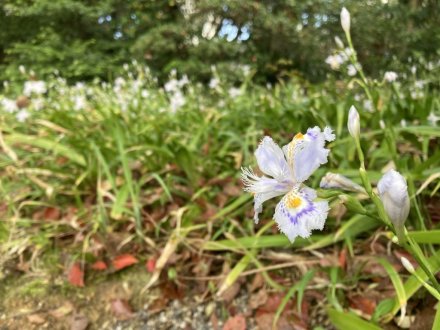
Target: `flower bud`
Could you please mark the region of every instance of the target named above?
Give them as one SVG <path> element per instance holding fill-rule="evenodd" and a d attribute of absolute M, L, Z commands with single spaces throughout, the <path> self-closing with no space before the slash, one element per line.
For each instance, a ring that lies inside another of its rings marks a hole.
<path fill-rule="evenodd" d="M 413 266 L 410 261 L 406 258 L 405 257 L 401 257 L 401 262 L 405 269 L 410 273 L 414 273 L 415 271 L 415 270 Z"/>
<path fill-rule="evenodd" d="M 393 224 L 398 231 L 402 230 L 409 213 L 410 204 L 406 181 L 401 174 L 394 170 L 389 170 L 380 180 L 377 186 L 380 198 L 384 206 L 385 211 Z"/>
<path fill-rule="evenodd" d="M 350 133 L 350 134 L 353 138 L 358 139 L 360 134 L 360 119 L 359 114 L 354 106 L 351 106 L 350 111 L 349 109 L 348 124 L 348 129 Z"/>
<path fill-rule="evenodd" d="M 365 191 L 360 185 L 356 183 L 344 176 L 340 174 L 328 172 L 321 180 L 320 184 L 320 188 L 327 189 L 341 189 L 349 191 L 361 193 L 365 193 Z"/>
<path fill-rule="evenodd" d="M 340 14 L 341 25 L 345 33 L 348 34 L 350 31 L 350 14 L 348 10 L 344 7 L 343 7 Z"/>
<path fill-rule="evenodd" d="M 344 45 L 341 39 L 337 36 L 336 35 L 334 39 L 335 41 L 335 42 L 338 47 L 338 48 L 343 49 L 344 49 Z"/>
<path fill-rule="evenodd" d="M 19 70 L 21 74 L 25 75 L 26 74 L 26 70 L 25 66 L 21 65 L 19 65 Z"/>

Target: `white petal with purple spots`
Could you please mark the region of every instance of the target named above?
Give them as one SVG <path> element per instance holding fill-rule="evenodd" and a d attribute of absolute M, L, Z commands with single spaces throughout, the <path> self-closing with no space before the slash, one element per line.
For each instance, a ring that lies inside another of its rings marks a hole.
<path fill-rule="evenodd" d="M 315 200 L 309 199 L 310 195 L 310 191 L 306 192 L 304 190 L 300 191 L 293 190 L 285 195 L 276 207 L 274 218 L 278 225 L 278 227 L 288 238 L 292 243 L 298 235 L 303 238 L 306 238 L 310 236 L 312 230 L 322 230 L 329 210 L 328 202 L 326 201 Z M 313 189 L 307 188 L 309 190 Z"/>

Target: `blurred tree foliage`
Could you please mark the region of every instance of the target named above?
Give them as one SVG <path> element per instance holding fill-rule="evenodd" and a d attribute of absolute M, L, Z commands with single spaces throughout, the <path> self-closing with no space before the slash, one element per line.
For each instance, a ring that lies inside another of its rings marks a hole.
<path fill-rule="evenodd" d="M 342 6 L 346 6 L 352 14 L 352 31 L 354 42 L 366 71 L 372 74 L 408 61 L 409 57 L 422 56 L 428 59 L 438 59 L 440 44 L 440 5 L 437 0 L 371 0 L 367 1 L 349 0 L 342 1 L 320 0 L 254 0 L 244 1 L 222 0 L 2 0 L 0 7 L 0 79 L 15 79 L 19 65 L 23 65 L 41 75 L 58 70 L 70 80 L 86 80 L 94 77 L 111 78 L 121 69 L 121 65 L 133 59 L 146 63 L 159 76 L 167 74 L 172 68 L 206 81 L 211 74 L 211 65 L 216 65 L 220 71 L 233 75 L 236 70 L 235 64 L 248 64 L 257 70 L 256 77 L 264 81 L 272 81 L 296 71 L 312 81 L 324 78 L 329 69 L 324 60 L 335 49 L 334 36 L 343 37 L 339 22 L 339 13 Z"/>

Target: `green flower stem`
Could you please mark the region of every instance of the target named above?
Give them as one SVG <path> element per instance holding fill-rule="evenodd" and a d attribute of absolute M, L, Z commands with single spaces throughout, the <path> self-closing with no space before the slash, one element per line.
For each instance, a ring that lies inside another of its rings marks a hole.
<path fill-rule="evenodd" d="M 365 165 L 364 156 L 360 143 L 360 139 L 358 136 L 356 139 L 355 137 L 355 142 L 358 155 L 361 164 L 361 168 L 365 169 Z"/>
<path fill-rule="evenodd" d="M 387 126 L 384 132 L 385 141 L 393 159 L 394 164 L 398 164 L 398 157 L 396 149 L 396 138 L 395 133 L 392 126 L 385 125 Z"/>
<path fill-rule="evenodd" d="M 361 86 L 364 90 L 367 95 L 368 99 L 371 101 L 373 108 L 376 108 L 372 95 L 368 86 L 369 84 L 367 79 L 364 73 L 362 68 L 359 64 L 359 62 L 357 58 L 357 55 L 352 42 L 350 31 L 348 31 L 345 33 L 348 44 L 351 51 L 349 58 L 351 62 L 355 67 L 359 74 L 364 84 L 360 84 Z"/>
<path fill-rule="evenodd" d="M 407 240 L 403 245 L 408 252 L 414 257 L 420 266 L 431 281 L 433 286 L 434 286 L 438 293 L 440 294 L 440 285 L 437 280 L 434 274 L 431 270 L 425 256 L 424 255 L 419 245 L 405 233 Z"/>
<path fill-rule="evenodd" d="M 436 299 L 440 301 L 440 295 L 438 291 L 433 287 L 430 285 L 420 277 L 417 273 L 418 272 L 415 272 L 411 274 L 415 276 L 415 277 Z"/>

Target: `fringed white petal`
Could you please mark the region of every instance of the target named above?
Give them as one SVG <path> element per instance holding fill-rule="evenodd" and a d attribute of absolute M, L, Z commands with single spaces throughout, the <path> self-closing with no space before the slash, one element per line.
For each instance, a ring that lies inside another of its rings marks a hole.
<path fill-rule="evenodd" d="M 274 218 L 278 225 L 278 227 L 288 238 L 292 243 L 298 235 L 303 238 L 306 238 L 310 236 L 312 230 L 322 230 L 324 226 L 329 210 L 328 202 L 311 199 L 310 197 L 316 197 L 316 192 L 309 188 L 305 188 L 301 190 L 293 190 L 286 194 L 278 204 L 275 213 Z"/>
<path fill-rule="evenodd" d="M 300 133 L 296 135 L 290 143 L 282 148 L 285 154 L 292 173 L 295 183 L 301 183 L 308 179 L 313 172 L 321 165 L 327 163 L 327 158 L 330 151 L 324 147 L 326 141 L 333 141 L 335 137 L 330 128 L 326 127 L 322 133 L 319 127 L 315 127 L 313 128 L 309 128 L 306 134 L 304 135 Z"/>
<path fill-rule="evenodd" d="M 262 211 L 263 209 L 262 207 L 264 202 L 275 197 L 281 196 L 281 195 L 285 194 L 285 192 L 273 191 L 272 192 L 260 193 L 254 195 L 254 221 L 257 225 L 259 222 L 259 215 Z"/>
<path fill-rule="evenodd" d="M 330 142 L 334 141 L 336 137 L 331 128 L 329 127 L 325 127 L 323 133 L 324 137 L 326 141 Z"/>
<path fill-rule="evenodd" d="M 264 177 L 266 176 L 259 177 L 250 169 L 246 168 L 242 168 L 242 180 L 245 186 L 244 190 L 254 194 L 254 206 L 255 214 L 254 219 L 257 224 L 259 220 L 258 216 L 262 211 L 262 204 L 266 201 L 272 198 L 283 195 L 289 191 L 292 187 L 292 182 L 288 181 L 280 182 L 272 178 Z"/>
<path fill-rule="evenodd" d="M 281 182 L 275 179 L 264 176 L 260 177 L 255 174 L 251 169 L 247 168 L 242 168 L 242 181 L 245 186 L 244 190 L 256 194 L 261 193 L 265 193 L 269 192 L 274 191 L 285 193 L 291 189 L 293 183 L 289 180 L 281 181 Z"/>
<path fill-rule="evenodd" d="M 255 154 L 259 168 L 263 173 L 272 177 L 280 181 L 290 178 L 290 170 L 282 150 L 270 137 L 266 136 L 263 139 L 255 152 Z"/>

